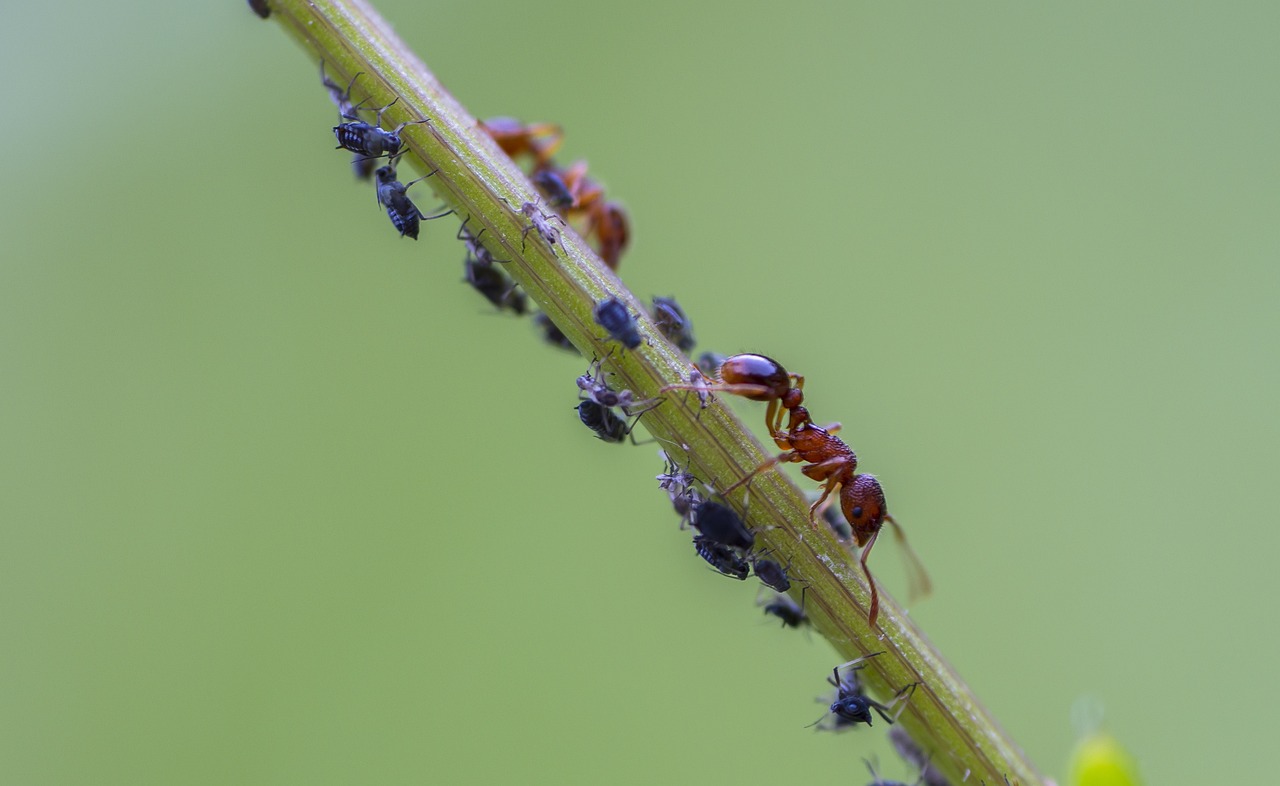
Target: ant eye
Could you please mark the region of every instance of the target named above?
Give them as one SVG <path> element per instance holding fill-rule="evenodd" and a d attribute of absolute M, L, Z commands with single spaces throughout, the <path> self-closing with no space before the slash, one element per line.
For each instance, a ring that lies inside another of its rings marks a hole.
<path fill-rule="evenodd" d="M 861 506 L 857 506 L 852 511 L 854 518 L 861 518 L 863 514 L 863 510 Z"/>

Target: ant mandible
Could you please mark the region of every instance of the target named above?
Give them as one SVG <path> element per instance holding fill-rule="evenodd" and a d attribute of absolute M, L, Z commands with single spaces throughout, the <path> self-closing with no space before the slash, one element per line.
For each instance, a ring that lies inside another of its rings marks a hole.
<path fill-rule="evenodd" d="M 928 594 L 930 585 L 926 572 L 907 542 L 901 526 L 888 513 L 882 488 L 874 475 L 857 473 L 857 457 L 853 450 L 835 434 L 840 428 L 839 423 L 823 428 L 815 425 L 803 403 L 804 376 L 789 373 L 776 361 L 763 355 L 741 354 L 727 358 L 719 367 L 719 383 L 708 385 L 668 385 L 661 390 L 720 391 L 767 403 L 766 424 L 774 441 L 784 452 L 762 464 L 735 485 L 749 483 L 755 476 L 779 463 L 803 463 L 802 474 L 824 484 L 822 493 L 810 509 L 810 523 L 816 526 L 816 518 L 826 510 L 830 496 L 838 490 L 842 514 L 850 526 L 856 545 L 862 549 L 860 564 L 868 583 L 870 594 L 868 621 L 871 626 L 877 622 L 879 602 L 876 584 L 866 562 L 884 522 L 891 524 L 907 558 L 915 596 Z M 789 413 L 787 429 L 782 428 L 784 412 Z"/>

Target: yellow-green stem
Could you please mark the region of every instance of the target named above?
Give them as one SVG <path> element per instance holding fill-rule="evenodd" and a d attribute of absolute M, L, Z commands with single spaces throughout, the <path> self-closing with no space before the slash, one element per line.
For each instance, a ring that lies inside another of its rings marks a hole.
<path fill-rule="evenodd" d="M 476 122 L 368 4 L 359 0 L 271 0 L 272 16 L 343 84 L 358 72 L 356 98 L 367 98 L 367 106 L 381 106 L 399 99 L 384 117 L 384 126 L 423 119 L 430 122 L 406 126 L 401 137 L 426 172 L 437 171 L 427 182 L 467 223 L 519 283 L 585 356 L 606 357 L 610 349 L 592 316 L 595 303 L 610 296 L 620 298 L 637 317 L 645 343 L 637 350 L 609 356 L 621 384 L 643 398 L 658 396 L 661 387 L 689 381 L 690 361 L 656 331 L 641 305 L 577 234 L 568 229 L 554 248 L 534 232 L 521 238 L 528 221 L 519 210 L 525 201 L 538 203 L 538 196 L 523 172 L 476 127 Z M 968 782 L 1041 784 L 1043 779 L 931 644 L 883 590 L 877 627 L 867 625 L 868 589 L 853 553 L 824 526 L 813 526 L 803 494 L 779 471 L 768 471 L 750 486 L 749 521 L 762 542 L 807 581 L 806 606 L 814 625 L 845 661 L 883 650 L 885 654 L 870 660 L 863 674 L 871 693 L 886 701 L 901 685 L 921 683 L 898 720 L 954 783 Z M 715 488 L 727 488 L 768 458 L 748 429 L 717 401 L 702 411 L 693 393 L 670 393 L 667 402 L 645 415 L 645 426 L 668 446 L 668 454 L 690 463 L 692 473 Z"/>

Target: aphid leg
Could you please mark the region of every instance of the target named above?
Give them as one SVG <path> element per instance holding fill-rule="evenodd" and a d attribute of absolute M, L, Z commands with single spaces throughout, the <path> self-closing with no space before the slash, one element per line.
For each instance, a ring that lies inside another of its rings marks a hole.
<path fill-rule="evenodd" d="M 896 723 L 916 689 L 922 683 L 915 682 L 905 685 L 896 692 L 894 697 L 890 701 L 888 707 L 877 702 L 870 702 L 871 705 L 884 720 L 891 724 Z M 892 711 L 892 715 L 886 714 Z"/>
<path fill-rule="evenodd" d="M 878 651 L 846 662 L 839 665 L 833 669 L 833 675 L 835 675 L 836 685 L 839 686 L 839 680 L 838 673 L 841 669 L 855 671 L 865 668 L 865 662 L 874 657 L 884 654 L 885 651 Z"/>
<path fill-rule="evenodd" d="M 381 128 L 381 119 L 386 110 L 398 102 L 399 98 L 398 95 L 394 100 L 376 111 L 375 125 Z"/>

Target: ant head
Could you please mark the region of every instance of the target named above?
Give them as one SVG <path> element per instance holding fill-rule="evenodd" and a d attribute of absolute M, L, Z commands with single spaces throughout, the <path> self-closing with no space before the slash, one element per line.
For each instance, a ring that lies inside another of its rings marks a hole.
<path fill-rule="evenodd" d="M 841 509 L 852 528 L 856 542 L 861 546 L 880 528 L 885 514 L 886 503 L 884 494 L 879 483 L 873 475 L 861 474 L 855 476 L 853 481 L 845 485 L 841 491 Z"/>

